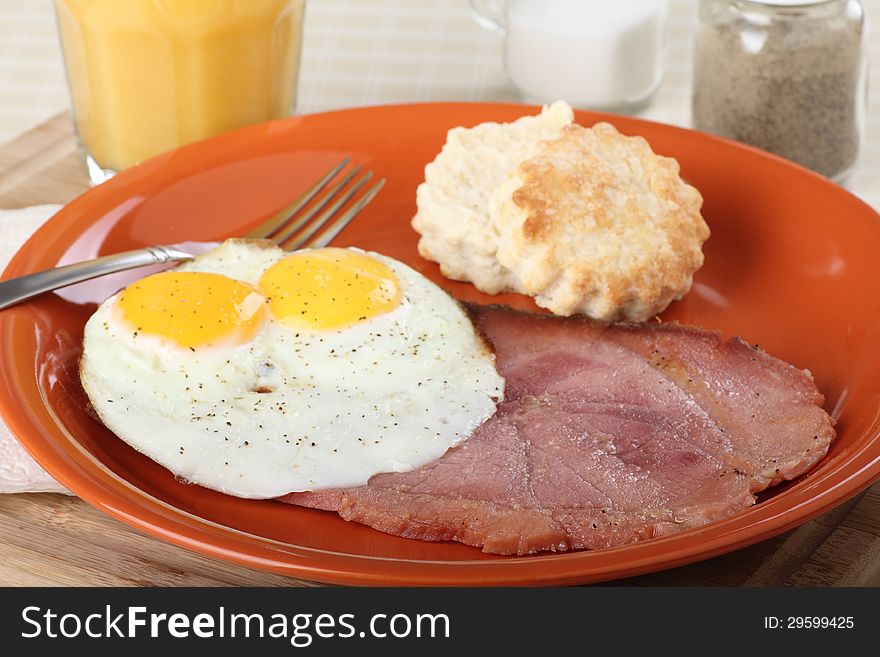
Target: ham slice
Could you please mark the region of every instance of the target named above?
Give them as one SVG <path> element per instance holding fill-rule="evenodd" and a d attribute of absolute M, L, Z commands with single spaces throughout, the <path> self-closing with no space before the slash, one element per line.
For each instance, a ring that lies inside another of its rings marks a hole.
<path fill-rule="evenodd" d="M 804 473 L 824 456 L 835 434 L 831 419 L 821 407 L 823 400 L 810 375 L 738 339 L 723 341 L 716 333 L 673 324 L 600 325 L 587 320 L 527 314 L 498 308 L 472 307 L 473 321 L 495 347 L 499 372 L 506 378 L 505 400 L 469 440 L 433 462 L 412 472 L 377 475 L 364 487 L 290 494 L 281 501 L 337 512 L 343 517 L 398 536 L 431 541 L 452 540 L 482 548 L 487 553 L 524 555 L 546 550 L 596 549 L 622 545 L 702 525 L 753 505 L 756 492 Z"/>

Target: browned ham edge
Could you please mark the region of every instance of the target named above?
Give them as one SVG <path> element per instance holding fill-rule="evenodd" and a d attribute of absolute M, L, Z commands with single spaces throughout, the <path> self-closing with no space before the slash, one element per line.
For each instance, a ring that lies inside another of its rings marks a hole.
<path fill-rule="evenodd" d="M 436 461 L 409 473 L 376 475 L 365 487 L 290 494 L 281 501 L 336 512 L 343 517 L 401 537 L 433 541 L 458 541 L 500 555 L 620 546 L 702 525 L 753 505 L 756 492 L 803 474 L 825 455 L 835 434 L 831 419 L 821 407 L 824 400 L 808 374 L 738 339 L 723 341 L 716 333 L 676 324 L 600 325 L 587 320 L 527 314 L 499 308 L 470 307 L 475 324 L 495 347 L 498 370 L 506 380 L 506 395 L 495 416 L 479 427 L 471 438 Z"/>

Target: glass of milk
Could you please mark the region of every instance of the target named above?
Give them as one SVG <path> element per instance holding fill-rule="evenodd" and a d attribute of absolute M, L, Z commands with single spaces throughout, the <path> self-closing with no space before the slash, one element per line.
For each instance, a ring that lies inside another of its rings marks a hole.
<path fill-rule="evenodd" d="M 527 101 L 538 103 L 546 103 L 561 99 L 576 107 L 617 112 L 635 112 L 647 105 L 662 80 L 664 35 L 670 0 L 470 0 L 476 19 L 482 26 L 502 32 L 505 37 L 505 62 L 509 77 Z"/>

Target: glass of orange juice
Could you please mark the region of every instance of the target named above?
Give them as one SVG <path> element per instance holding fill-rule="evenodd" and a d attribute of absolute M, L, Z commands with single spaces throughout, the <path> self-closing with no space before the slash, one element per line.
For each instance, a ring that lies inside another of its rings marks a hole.
<path fill-rule="evenodd" d="M 305 0 L 55 0 L 56 10 L 75 125 L 81 149 L 92 184 L 98 184 L 124 168 L 175 147 L 238 127 L 288 115 L 295 110 Z"/>

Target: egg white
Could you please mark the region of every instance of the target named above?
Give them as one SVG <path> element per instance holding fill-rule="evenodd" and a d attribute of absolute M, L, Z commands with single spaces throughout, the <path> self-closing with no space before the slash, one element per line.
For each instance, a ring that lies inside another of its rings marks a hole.
<path fill-rule="evenodd" d="M 123 440 L 187 481 L 239 497 L 272 498 L 291 492 L 363 485 L 376 473 L 408 471 L 438 458 L 465 439 L 494 412 L 505 385 L 494 367 L 494 358 L 460 306 L 441 289 L 404 264 L 380 254 L 369 253 L 392 268 L 403 290 L 403 300 L 395 310 L 344 328 L 320 331 L 297 330 L 277 321 L 267 309 L 266 320 L 252 340 L 240 345 L 189 350 L 158 337 L 135 333 L 115 307 L 118 294 L 104 302 L 86 324 L 80 372 L 84 388 L 103 423 Z M 232 240 L 184 265 L 181 270 L 217 273 L 256 285 L 263 272 L 288 253 L 262 243 Z"/>

